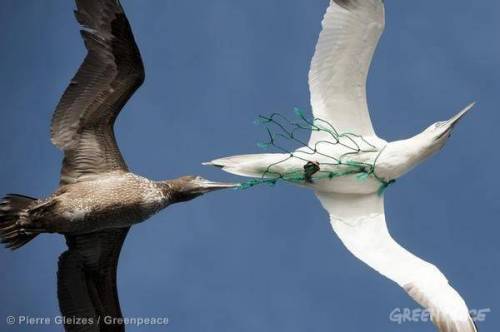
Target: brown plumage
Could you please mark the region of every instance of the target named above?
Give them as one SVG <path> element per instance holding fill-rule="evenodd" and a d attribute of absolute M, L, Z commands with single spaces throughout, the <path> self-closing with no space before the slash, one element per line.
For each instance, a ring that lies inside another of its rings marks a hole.
<path fill-rule="evenodd" d="M 18 249 L 41 233 L 56 233 L 65 234 L 68 250 L 60 256 L 58 275 L 58 297 L 62 314 L 67 317 L 89 318 L 86 327 L 68 324 L 64 327 L 69 331 L 124 331 L 123 325 L 105 325 L 98 317 L 121 317 L 116 284 L 116 269 L 121 248 L 131 225 L 141 222 L 171 204 L 190 200 L 211 191 L 236 186 L 232 184 L 211 182 L 199 177 L 190 176 L 168 181 L 153 181 L 130 173 L 117 145 L 113 130 L 114 123 L 121 109 L 144 80 L 144 67 L 128 21 L 118 0 L 76 0 L 77 9 L 75 15 L 82 28 L 81 34 L 88 52 L 84 61 L 61 98 L 52 119 L 51 134 L 52 142 L 65 152 L 59 189 L 47 198 L 39 199 L 13 194 L 7 195 L 0 203 L 0 237 L 7 248 Z"/>

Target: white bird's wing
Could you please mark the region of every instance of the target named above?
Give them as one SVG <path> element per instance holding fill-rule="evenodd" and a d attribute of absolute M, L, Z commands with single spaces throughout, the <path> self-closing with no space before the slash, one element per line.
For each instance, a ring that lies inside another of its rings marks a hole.
<path fill-rule="evenodd" d="M 385 221 L 383 197 L 379 197 L 377 194 L 363 195 L 322 193 L 316 193 L 325 209 L 329 212 L 333 229 L 352 254 L 383 275 L 399 284 L 412 298 L 430 312 L 434 323 L 441 332 L 476 332 L 477 330 L 470 316 L 469 311 L 463 299 L 449 284 L 445 276 L 433 265 L 417 257 L 402 247 L 391 237 Z"/>
<path fill-rule="evenodd" d="M 309 74 L 309 82 L 311 97 L 311 103 L 314 117 L 328 122 L 338 131 L 342 133 L 348 132 L 370 137 L 375 135 L 369 115 L 366 98 L 366 80 L 372 57 L 384 28 L 385 22 L 383 0 L 332 0 L 322 23 L 323 28 L 318 41 Z M 311 139 L 312 144 L 325 138 L 326 132 L 313 132 Z"/>

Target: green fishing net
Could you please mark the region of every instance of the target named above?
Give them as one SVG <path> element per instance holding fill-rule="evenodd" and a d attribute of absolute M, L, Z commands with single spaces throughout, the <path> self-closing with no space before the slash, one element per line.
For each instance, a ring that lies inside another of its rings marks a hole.
<path fill-rule="evenodd" d="M 360 135 L 353 133 L 341 133 L 329 122 L 319 118 L 312 120 L 307 118 L 302 110 L 295 108 L 294 110 L 297 120 L 293 121 L 278 113 L 274 113 L 269 116 L 259 116 L 255 123 L 265 126 L 268 137 L 267 142 L 257 143 L 258 147 L 264 150 L 272 150 L 280 152 L 286 155 L 282 160 L 268 165 L 260 178 L 255 178 L 240 184 L 240 189 L 247 189 L 262 184 L 274 185 L 280 181 L 295 183 L 312 183 L 319 180 L 331 179 L 354 174 L 359 181 L 366 181 L 370 176 L 380 182 L 379 194 L 381 195 L 394 180 L 388 181 L 378 176 L 375 170 L 378 157 L 382 151 L 378 151 L 376 147 Z M 348 151 L 340 156 L 335 157 L 323 153 L 317 148 L 321 144 L 342 145 Z M 299 169 L 292 169 L 282 173 L 275 171 L 278 165 L 293 158 L 303 161 L 303 167 Z M 352 160 L 353 156 L 365 152 L 379 152 L 373 163 L 365 163 Z M 326 138 L 318 141 L 312 146 L 307 143 L 308 139 L 312 132 L 324 132 Z M 323 161 L 320 163 L 314 160 L 314 156 L 321 156 Z M 300 151 L 295 150 L 297 146 L 302 147 Z"/>

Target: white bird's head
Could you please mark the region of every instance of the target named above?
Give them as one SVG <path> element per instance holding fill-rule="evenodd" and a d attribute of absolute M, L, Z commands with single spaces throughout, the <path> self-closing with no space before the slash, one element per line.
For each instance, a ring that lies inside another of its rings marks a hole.
<path fill-rule="evenodd" d="M 388 179 L 395 179 L 401 176 L 426 159 L 440 150 L 446 143 L 456 125 L 473 106 L 476 103 L 472 103 L 447 121 L 438 122 L 433 124 L 423 131 L 409 139 L 389 143 L 384 150 L 377 163 L 377 172 L 379 176 Z"/>
<path fill-rule="evenodd" d="M 436 122 L 415 137 L 423 142 L 426 154 L 430 155 L 440 150 L 446 143 L 456 125 L 464 116 L 476 103 L 472 103 L 469 105 L 447 121 Z"/>

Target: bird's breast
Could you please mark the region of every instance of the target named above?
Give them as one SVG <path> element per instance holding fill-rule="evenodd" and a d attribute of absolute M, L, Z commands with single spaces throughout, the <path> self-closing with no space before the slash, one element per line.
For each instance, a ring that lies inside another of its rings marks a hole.
<path fill-rule="evenodd" d="M 304 183 L 297 183 L 317 191 L 353 194 L 370 194 L 378 191 L 384 183 L 383 179 L 379 178 L 374 171 L 379 155 L 383 148 L 384 141 L 376 141 L 372 138 L 369 142 L 377 142 L 368 146 L 362 146 L 367 144 L 368 140 L 348 142 L 339 142 L 339 144 L 329 144 L 321 143 L 316 145 L 316 150 L 314 153 L 307 155 L 307 160 L 311 160 L 320 167 L 318 170 L 314 169 L 315 173 L 310 176 L 313 181 L 304 181 Z M 305 152 L 303 155 L 297 154 L 299 157 L 306 156 Z M 302 149 L 296 152 L 300 153 L 306 150 Z M 298 168 L 296 165 L 289 164 L 293 167 Z M 348 146 L 349 143 L 354 146 Z M 304 168 L 304 172 L 308 171 Z M 302 163 L 307 166 L 305 162 Z"/>
<path fill-rule="evenodd" d="M 143 221 L 167 206 L 168 202 L 160 191 L 151 181 L 138 177 L 124 177 L 103 179 L 86 183 L 80 183 L 73 185 L 57 198 L 58 202 L 58 215 L 66 225 L 66 228 L 74 232 L 93 231 L 109 228 L 129 226 Z"/>
<path fill-rule="evenodd" d="M 358 173 L 360 174 L 347 175 L 331 178 L 326 178 L 317 180 L 313 180 L 313 182 L 304 184 L 304 186 L 308 187 L 316 191 L 323 192 L 327 192 L 347 194 L 368 194 L 378 192 L 383 184 L 372 175 L 367 175 L 363 173 Z"/>

